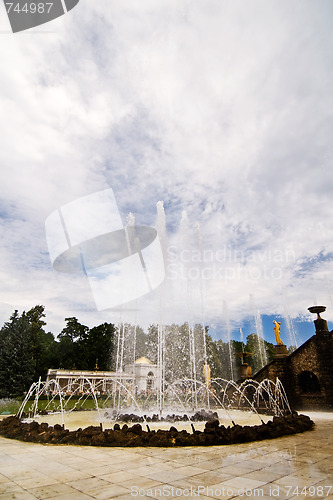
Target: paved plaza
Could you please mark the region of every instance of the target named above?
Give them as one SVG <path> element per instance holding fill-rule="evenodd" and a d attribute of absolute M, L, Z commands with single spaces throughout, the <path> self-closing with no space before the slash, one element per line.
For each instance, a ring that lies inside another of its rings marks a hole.
<path fill-rule="evenodd" d="M 216 447 L 159 448 L 106 448 L 58 445 L 45 445 L 20 442 L 0 437 L 0 496 L 1 500 L 14 499 L 42 499 L 73 500 L 122 498 L 122 500 L 140 498 L 219 498 L 223 499 L 238 498 L 276 498 L 289 499 L 322 498 L 333 499 L 333 413 L 311 413 L 305 412 L 316 422 L 315 430 L 306 433 L 253 443 Z"/>

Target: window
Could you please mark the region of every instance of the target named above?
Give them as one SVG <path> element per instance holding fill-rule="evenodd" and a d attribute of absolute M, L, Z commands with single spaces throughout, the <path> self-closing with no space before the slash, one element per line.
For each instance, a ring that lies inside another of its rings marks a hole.
<path fill-rule="evenodd" d="M 147 390 L 149 390 L 153 388 L 153 382 L 154 376 L 153 372 L 150 371 L 147 376 Z"/>

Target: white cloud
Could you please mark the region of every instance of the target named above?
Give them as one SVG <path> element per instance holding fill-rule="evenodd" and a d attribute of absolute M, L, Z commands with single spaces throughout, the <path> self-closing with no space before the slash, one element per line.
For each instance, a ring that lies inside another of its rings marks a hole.
<path fill-rule="evenodd" d="M 333 320 L 333 302 L 328 291 L 332 281 L 332 261 L 327 257 L 332 251 L 332 167 L 332 33 L 329 20 L 333 10 L 329 1 L 295 1 L 286 5 L 276 1 L 193 2 L 189 0 L 128 2 L 101 0 L 89 3 L 82 0 L 74 10 L 44 27 L 53 33 L 0 35 L 1 83 L 0 149 L 2 154 L 2 215 L 0 255 L 1 301 L 19 308 L 44 302 L 55 334 L 61 317 L 76 314 L 91 326 L 100 316 L 94 312 L 89 287 L 70 276 L 55 273 L 48 260 L 44 231 L 44 219 L 59 206 L 109 186 L 113 188 L 123 220 L 131 210 L 140 224 L 154 224 L 156 202 L 164 200 L 169 245 L 179 246 L 181 238 L 180 220 L 184 209 L 188 214 L 191 250 L 199 250 L 194 224 L 200 223 L 202 250 L 214 253 L 213 263 L 186 263 L 210 278 L 190 281 L 169 279 L 163 288 L 128 306 L 133 312 L 105 313 L 111 322 L 117 316 L 146 323 L 157 321 L 161 315 L 172 321 L 204 318 L 209 323 L 222 315 L 222 300 L 227 302 L 231 322 L 250 316 L 249 296 L 253 293 L 261 313 L 282 314 L 286 300 L 293 318 L 303 313 L 315 301 L 328 305 L 327 318 Z M 238 263 L 233 253 L 222 262 L 215 261 L 221 247 L 241 252 L 245 259 Z M 273 251 L 290 257 L 276 263 Z"/>

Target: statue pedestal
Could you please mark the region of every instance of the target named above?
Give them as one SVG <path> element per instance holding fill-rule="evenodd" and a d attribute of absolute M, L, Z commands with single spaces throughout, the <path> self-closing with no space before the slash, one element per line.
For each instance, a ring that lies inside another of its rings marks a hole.
<path fill-rule="evenodd" d="M 246 363 L 243 363 L 241 366 L 241 379 L 244 380 L 250 378 L 252 378 L 252 370 L 251 366 Z"/>
<path fill-rule="evenodd" d="M 283 344 L 279 344 L 281 345 L 275 345 L 275 358 L 283 358 L 287 356 L 288 356 L 288 352 L 286 346 Z"/>
<path fill-rule="evenodd" d="M 329 332 L 327 324 L 327 321 L 320 317 L 314 321 L 315 326 L 316 334 L 326 333 L 330 333 Z"/>

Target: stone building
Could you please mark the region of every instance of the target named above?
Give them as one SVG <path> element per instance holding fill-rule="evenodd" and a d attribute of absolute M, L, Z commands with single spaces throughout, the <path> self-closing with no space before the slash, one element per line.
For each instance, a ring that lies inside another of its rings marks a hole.
<path fill-rule="evenodd" d="M 159 378 L 158 376 L 157 365 L 153 364 L 149 359 L 145 357 L 141 357 L 135 361 L 134 365 L 127 365 L 125 368 L 125 372 L 133 377 L 137 393 L 148 392 L 154 390 L 158 387 Z"/>
<path fill-rule="evenodd" d="M 328 331 L 327 325 L 326 321 L 321 318 L 319 312 L 325 310 L 324 306 L 315 306 L 308 309 L 312 312 L 317 312 L 318 317 L 315 321 L 316 333 L 292 353 L 288 355 L 286 350 L 281 345 L 276 347 L 276 355 L 275 359 L 253 375 L 253 379 L 259 382 L 267 378 L 273 381 L 278 377 L 284 385 L 292 409 L 333 409 L 333 370 L 332 366 L 333 352 L 333 331 Z"/>
<path fill-rule="evenodd" d="M 114 390 L 122 385 L 128 389 L 133 393 L 133 388 L 135 388 L 135 394 L 146 393 L 156 389 L 159 383 L 159 379 L 157 365 L 152 363 L 147 357 L 141 357 L 135 361 L 134 365 L 127 365 L 123 371 L 114 372 L 110 371 L 85 371 L 77 370 L 49 369 L 48 372 L 46 382 L 50 384 L 51 391 L 64 390 L 69 393 L 81 393 L 92 390 L 103 393 L 110 393 Z"/>

